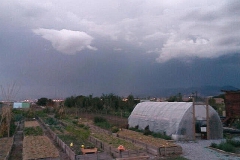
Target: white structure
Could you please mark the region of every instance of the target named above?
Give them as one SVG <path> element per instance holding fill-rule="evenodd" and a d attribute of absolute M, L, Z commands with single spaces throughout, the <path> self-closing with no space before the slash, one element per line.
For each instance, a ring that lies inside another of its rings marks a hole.
<path fill-rule="evenodd" d="M 164 133 L 167 135 L 172 136 L 173 139 L 177 139 L 182 136 L 184 139 L 189 140 L 195 139 L 194 126 L 195 128 L 195 122 L 202 122 L 206 123 L 207 118 L 206 105 L 194 105 L 195 111 L 195 121 L 193 115 L 193 102 L 144 102 L 138 104 L 134 109 L 128 119 L 129 127 L 134 127 L 138 126 L 138 128 L 143 130 L 147 125 L 151 131 L 158 133 Z M 208 109 L 209 121 L 209 139 L 220 139 L 223 135 L 223 131 L 222 124 L 218 115 L 216 111 L 210 106 L 208 106 L 209 110 Z"/>

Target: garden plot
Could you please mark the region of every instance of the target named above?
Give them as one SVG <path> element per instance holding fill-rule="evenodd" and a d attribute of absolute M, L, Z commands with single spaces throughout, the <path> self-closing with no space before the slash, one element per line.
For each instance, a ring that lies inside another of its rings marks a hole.
<path fill-rule="evenodd" d="M 12 150 L 11 149 L 13 143 L 13 139 L 12 137 L 10 138 L 0 138 L 0 160 L 5 160 L 5 158 L 10 154 L 8 153 Z"/>
<path fill-rule="evenodd" d="M 152 155 L 159 156 L 170 156 L 178 154 L 182 154 L 182 150 L 181 146 L 179 146 L 171 142 L 159 138 L 155 138 L 151 136 L 146 136 L 141 133 L 136 132 L 128 130 L 122 129 L 124 130 L 119 131 L 118 134 L 119 137 L 127 140 L 137 145 L 144 146 L 146 147 L 147 153 L 151 153 Z"/>
<path fill-rule="evenodd" d="M 47 118 L 43 118 L 44 123 L 47 124 L 52 131 L 53 132 L 68 146 L 70 147 L 72 151 L 76 154 L 82 154 L 81 150 L 81 146 L 83 145 L 86 147 L 94 148 L 94 145 L 88 141 L 88 136 L 89 138 L 90 132 L 89 127 L 83 124 L 78 124 L 73 122 L 76 122 L 72 119 L 62 120 L 58 120 L 52 117 L 45 117 Z M 67 125 L 62 125 L 63 123 Z M 72 144 L 71 146 L 69 145 Z"/>
<path fill-rule="evenodd" d="M 120 131 L 119 130 L 118 135 L 121 137 L 125 137 L 135 140 L 140 141 L 149 145 L 151 145 L 157 147 L 176 147 L 177 145 L 173 143 L 163 139 L 157 138 L 155 138 L 151 136 L 146 136 L 141 133 L 129 130 L 124 129 Z"/>
<path fill-rule="evenodd" d="M 36 121 L 25 121 L 24 124 L 25 127 L 35 127 L 39 126 L 39 123 Z"/>
<path fill-rule="evenodd" d="M 122 139 L 116 137 L 111 135 L 109 135 L 102 133 L 92 133 L 92 136 L 102 141 L 103 142 L 107 143 L 117 149 L 119 145 L 123 145 L 124 146 L 126 150 L 141 150 L 144 148 L 136 146 L 132 143 Z"/>
<path fill-rule="evenodd" d="M 54 159 L 54 158 L 58 159 L 59 157 L 59 153 L 58 151 L 52 143 L 48 138 L 49 137 L 43 136 L 25 136 L 23 142 L 23 160 L 39 159 L 44 158 L 50 158 Z"/>

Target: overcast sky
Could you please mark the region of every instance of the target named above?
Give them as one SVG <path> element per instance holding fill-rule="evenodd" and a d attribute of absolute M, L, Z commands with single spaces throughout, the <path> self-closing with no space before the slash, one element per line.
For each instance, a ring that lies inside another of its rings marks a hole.
<path fill-rule="evenodd" d="M 126 96 L 130 94 L 138 95 L 154 93 L 164 88 L 187 87 L 210 85 L 220 86 L 229 85 L 240 88 L 240 0 L 209 0 L 205 1 L 177 0 L 162 1 L 156 0 L 90 0 L 86 1 L 80 0 L 12 0 L 10 1 L 2 1 L 0 7 L 0 85 L 7 90 L 11 84 L 16 83 L 15 90 L 19 90 L 15 98 L 39 98 L 43 97 L 54 98 L 62 98 L 74 95 L 88 95 L 99 96 L 103 93 L 112 93 L 122 96 Z"/>

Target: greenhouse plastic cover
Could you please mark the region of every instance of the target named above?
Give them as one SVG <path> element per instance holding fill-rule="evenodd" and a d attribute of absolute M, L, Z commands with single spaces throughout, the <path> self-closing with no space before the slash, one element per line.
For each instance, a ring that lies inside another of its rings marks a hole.
<path fill-rule="evenodd" d="M 158 133 L 164 133 L 169 136 L 178 135 L 183 136 L 187 139 L 193 139 L 194 134 L 193 131 L 193 102 L 142 102 L 137 105 L 132 112 L 128 119 L 129 127 L 134 127 L 138 126 L 138 128 L 144 130 L 148 125 L 151 132 L 152 131 Z M 222 138 L 222 125 L 219 117 L 216 111 L 209 105 L 210 135 L 210 139 L 217 139 Z M 206 105 L 195 105 L 195 120 L 206 121 Z"/>

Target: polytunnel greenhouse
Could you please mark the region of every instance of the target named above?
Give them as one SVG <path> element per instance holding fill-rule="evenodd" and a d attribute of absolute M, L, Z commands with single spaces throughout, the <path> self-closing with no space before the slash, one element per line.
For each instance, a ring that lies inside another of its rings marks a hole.
<path fill-rule="evenodd" d="M 206 127 L 207 121 L 207 109 L 208 107 L 209 126 L 208 133 L 209 139 L 219 139 L 223 137 L 223 129 L 222 124 L 220 118 L 217 113 L 211 106 L 194 104 L 195 112 L 193 112 L 193 102 L 143 102 L 138 104 L 137 104 L 128 119 L 129 128 L 134 127 L 143 130 L 148 126 L 150 131 L 157 133 L 163 133 L 170 136 L 174 139 L 180 139 L 190 140 L 195 139 L 196 133 L 201 133 L 200 128 L 205 125 Z M 193 117 L 193 113 L 195 113 L 195 120 Z"/>

